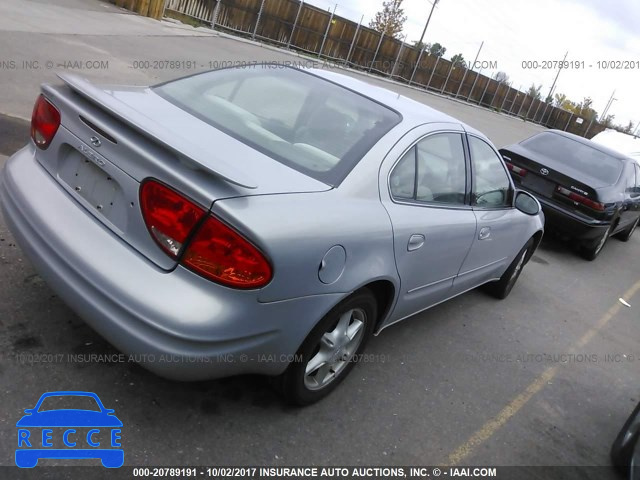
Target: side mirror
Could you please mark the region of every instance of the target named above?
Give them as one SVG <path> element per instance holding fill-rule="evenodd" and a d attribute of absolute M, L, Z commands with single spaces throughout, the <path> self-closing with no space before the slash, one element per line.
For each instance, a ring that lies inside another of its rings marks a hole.
<path fill-rule="evenodd" d="M 528 215 L 537 215 L 541 210 L 541 205 L 535 197 L 529 193 L 521 190 L 516 192 L 515 207 L 520 211 Z"/>
<path fill-rule="evenodd" d="M 25 409 L 24 412 L 26 414 L 30 414 L 34 413 L 34 409 Z"/>

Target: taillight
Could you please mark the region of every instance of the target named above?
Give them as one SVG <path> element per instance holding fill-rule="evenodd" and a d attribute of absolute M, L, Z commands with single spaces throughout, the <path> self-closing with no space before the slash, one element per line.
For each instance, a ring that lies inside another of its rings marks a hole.
<path fill-rule="evenodd" d="M 196 225 L 206 213 L 206 211 L 175 191 L 164 185 L 153 180 L 149 180 L 143 183 L 140 192 L 140 206 L 145 223 L 151 235 L 161 248 L 171 257 L 177 258 L 188 237 Z"/>
<path fill-rule="evenodd" d="M 512 162 L 505 161 L 505 163 L 508 169 L 512 172 L 518 175 L 523 177 L 527 174 L 527 170 L 526 170 L 511 163 Z"/>
<path fill-rule="evenodd" d="M 183 257 L 183 264 L 197 273 L 213 281 L 233 288 L 246 289 L 260 288 L 268 283 L 272 276 L 272 270 L 269 264 L 261 252 L 238 233 L 223 223 L 215 217 L 210 215 L 202 224 L 189 244 Z"/>
<path fill-rule="evenodd" d="M 262 253 L 241 235 L 212 215 L 205 216 L 205 210 L 174 190 L 154 180 L 147 180 L 142 185 L 140 192 L 140 202 L 142 214 L 146 225 L 151 235 L 158 244 L 168 255 L 196 273 L 210 280 L 233 288 L 244 289 L 255 289 L 266 285 L 272 279 L 272 268 Z"/>
<path fill-rule="evenodd" d="M 61 119 L 60 114 L 56 107 L 52 104 L 41 94 L 36 101 L 32 114 L 31 129 L 31 137 L 36 145 L 43 150 L 47 149 L 59 128 Z"/>
<path fill-rule="evenodd" d="M 558 186 L 556 190 L 561 194 L 565 196 L 574 201 L 584 205 L 594 210 L 601 211 L 605 211 L 605 205 L 578 194 L 570 190 L 560 186 Z"/>

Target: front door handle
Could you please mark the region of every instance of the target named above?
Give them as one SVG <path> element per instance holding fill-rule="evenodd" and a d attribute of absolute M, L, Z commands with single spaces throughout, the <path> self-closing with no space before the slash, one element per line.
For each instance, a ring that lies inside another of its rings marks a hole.
<path fill-rule="evenodd" d="M 420 248 L 424 245 L 425 241 L 425 239 L 424 235 L 419 234 L 415 234 L 410 237 L 407 248 L 408 251 L 414 251 Z"/>
<path fill-rule="evenodd" d="M 489 238 L 491 234 L 491 230 L 490 227 L 484 227 L 482 228 L 481 228 L 478 236 L 479 240 L 485 240 Z"/>

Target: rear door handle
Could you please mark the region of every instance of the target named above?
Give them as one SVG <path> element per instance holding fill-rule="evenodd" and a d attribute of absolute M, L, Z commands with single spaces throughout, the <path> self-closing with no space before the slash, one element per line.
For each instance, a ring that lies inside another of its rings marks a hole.
<path fill-rule="evenodd" d="M 408 251 L 414 251 L 420 248 L 424 245 L 425 241 L 425 239 L 424 235 L 419 234 L 415 234 L 410 237 L 407 248 Z"/>
<path fill-rule="evenodd" d="M 479 240 L 485 240 L 489 238 L 491 234 L 491 230 L 490 227 L 484 227 L 482 228 L 481 228 L 478 236 Z"/>

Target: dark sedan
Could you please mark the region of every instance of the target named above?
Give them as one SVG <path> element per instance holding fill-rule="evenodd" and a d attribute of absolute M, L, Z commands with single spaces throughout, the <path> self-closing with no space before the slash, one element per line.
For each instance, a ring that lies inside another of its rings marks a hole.
<path fill-rule="evenodd" d="M 574 240 L 585 258 L 591 261 L 597 257 L 610 237 L 614 235 L 626 242 L 633 234 L 640 220 L 640 167 L 634 160 L 615 151 L 578 136 L 557 130 L 551 130 L 536 135 L 516 144 L 504 147 L 500 151 L 518 188 L 525 190 L 535 195 L 542 205 L 547 220 L 546 227 Z"/>

